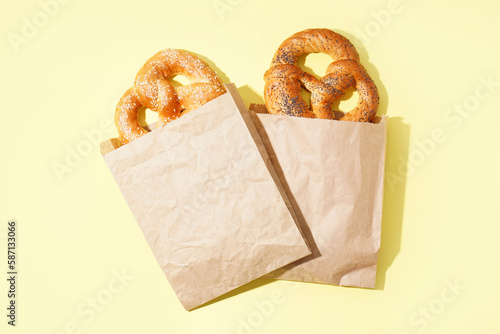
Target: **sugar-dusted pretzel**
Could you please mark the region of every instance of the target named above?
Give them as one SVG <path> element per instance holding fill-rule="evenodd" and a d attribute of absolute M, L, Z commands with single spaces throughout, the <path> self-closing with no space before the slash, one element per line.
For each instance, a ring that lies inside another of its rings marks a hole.
<path fill-rule="evenodd" d="M 148 132 L 139 123 L 137 117 L 140 110 L 146 108 L 158 112 L 158 126 L 162 126 L 188 112 L 225 93 L 225 89 L 217 75 L 206 63 L 196 56 L 185 51 L 174 49 L 167 49 L 157 53 L 146 62 L 137 74 L 134 85 L 124 93 L 117 106 L 115 114 L 115 123 L 118 130 L 120 140 L 125 144 L 138 138 Z M 190 80 L 191 84 L 175 88 L 168 79 L 176 75 L 181 75 Z"/>
<path fill-rule="evenodd" d="M 377 88 L 363 67 L 359 63 L 359 55 L 354 47 L 346 37 L 327 29 L 309 29 L 294 34 L 283 42 L 275 53 L 270 68 L 264 75 L 266 83 L 264 93 L 265 102 L 269 113 L 314 118 L 335 119 L 331 104 L 343 95 L 348 88 L 355 86 L 360 96 L 358 106 L 352 111 L 346 114 L 341 120 L 361 121 L 370 122 L 376 114 L 379 98 Z M 334 59 L 328 68 L 325 76 L 319 79 L 302 70 L 298 66 L 298 59 L 302 54 L 319 52 L 327 54 Z M 302 86 L 311 92 L 311 104 L 310 108 L 300 95 Z"/>

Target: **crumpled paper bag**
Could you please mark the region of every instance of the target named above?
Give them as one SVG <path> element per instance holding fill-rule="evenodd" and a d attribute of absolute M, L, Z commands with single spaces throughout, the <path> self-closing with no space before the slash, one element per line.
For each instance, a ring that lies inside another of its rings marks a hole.
<path fill-rule="evenodd" d="M 311 255 L 273 272 L 269 276 L 281 279 L 370 288 L 375 288 L 377 260 L 380 246 L 387 122 L 385 115 L 378 119 L 376 124 L 368 123 L 303 118 L 268 114 L 264 105 L 250 105 L 250 111 L 276 170 L 298 217 L 301 228 L 312 250 Z"/>
<path fill-rule="evenodd" d="M 233 83 L 226 86 L 228 92 L 161 128 L 154 130 L 134 141 L 115 149 L 114 140 L 101 144 L 105 160 L 146 239 L 154 255 L 183 306 L 190 310 L 242 285 L 311 253 L 302 235 L 293 211 L 250 116 Z"/>

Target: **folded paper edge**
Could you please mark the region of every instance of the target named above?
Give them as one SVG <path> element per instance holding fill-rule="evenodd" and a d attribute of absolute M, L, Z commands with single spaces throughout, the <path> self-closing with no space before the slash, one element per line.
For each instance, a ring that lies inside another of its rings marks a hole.
<path fill-rule="evenodd" d="M 294 116 L 286 115 L 282 115 L 270 114 L 267 109 L 267 107 L 263 104 L 251 103 L 249 107 L 249 111 L 251 111 L 257 114 L 264 114 L 269 116 L 270 117 L 282 116 L 289 117 L 296 117 L 305 120 L 316 121 L 337 122 L 340 120 L 327 119 L 311 118 Z M 388 116 L 384 115 L 381 116 L 375 116 L 374 121 L 372 122 L 355 122 L 351 121 L 352 123 L 365 124 L 372 124 L 370 125 L 379 124 L 387 121 Z M 345 121 L 340 121 L 343 122 L 347 122 Z"/>
<path fill-rule="evenodd" d="M 237 107 L 240 112 L 250 134 L 277 188 L 281 197 L 285 204 L 303 240 L 306 245 L 309 252 L 302 257 L 303 258 L 312 254 L 311 246 L 309 244 L 300 225 L 298 218 L 289 199 L 272 162 L 268 152 L 255 123 L 250 113 L 249 109 L 245 106 L 244 102 L 235 85 L 233 83 L 225 85 L 227 90 L 232 96 Z M 288 263 L 294 263 L 296 260 Z"/>

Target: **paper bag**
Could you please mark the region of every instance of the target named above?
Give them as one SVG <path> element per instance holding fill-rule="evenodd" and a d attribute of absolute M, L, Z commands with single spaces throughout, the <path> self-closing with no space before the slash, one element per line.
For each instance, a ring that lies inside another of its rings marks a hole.
<path fill-rule="evenodd" d="M 264 105 L 251 105 L 250 111 L 257 127 L 289 198 L 299 219 L 299 224 L 312 250 L 311 255 L 270 274 L 274 278 L 349 286 L 371 288 L 375 286 L 377 260 L 380 244 L 385 157 L 387 120 L 385 116 L 378 118 L 378 124 L 292 117 L 292 116 L 268 115 Z"/>
<path fill-rule="evenodd" d="M 183 306 L 190 310 L 242 285 L 311 253 L 301 234 L 297 221 L 250 116 L 233 83 L 226 86 L 228 92 L 174 121 L 104 155 L 105 160 L 158 262 Z M 116 146 L 112 140 L 101 147 Z"/>

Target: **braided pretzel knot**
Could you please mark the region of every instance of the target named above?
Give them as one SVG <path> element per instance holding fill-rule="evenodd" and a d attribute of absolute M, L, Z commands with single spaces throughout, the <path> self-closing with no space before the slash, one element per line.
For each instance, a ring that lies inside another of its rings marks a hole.
<path fill-rule="evenodd" d="M 312 118 L 335 119 L 331 104 L 342 95 L 354 85 L 359 94 L 358 106 L 339 120 L 345 120 L 371 122 L 376 113 L 379 100 L 378 92 L 374 83 L 364 68 L 359 62 L 359 55 L 354 47 L 347 38 L 328 29 L 308 29 L 293 35 L 282 43 L 275 54 L 271 64 L 271 68 L 264 74 L 265 84 L 264 96 L 269 113 L 289 115 Z M 319 79 L 308 73 L 301 70 L 297 65 L 299 57 L 306 53 L 317 53 L 319 52 L 330 55 L 334 60 L 327 69 L 326 75 Z M 300 96 L 302 86 L 311 92 L 311 109 Z"/>
<path fill-rule="evenodd" d="M 225 89 L 217 75 L 208 65 L 199 58 L 185 51 L 173 49 L 167 49 L 157 53 L 146 62 L 136 75 L 134 86 L 127 90 L 118 103 L 115 114 L 115 123 L 121 140 L 123 144 L 130 142 L 147 133 L 147 130 L 140 125 L 137 117 L 139 112 L 146 107 L 158 113 L 158 126 L 162 126 L 188 112 L 225 93 Z M 176 75 L 182 75 L 190 80 L 191 84 L 186 85 L 175 88 L 168 79 Z"/>

